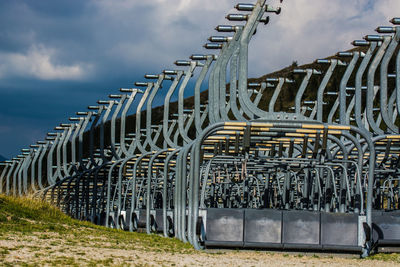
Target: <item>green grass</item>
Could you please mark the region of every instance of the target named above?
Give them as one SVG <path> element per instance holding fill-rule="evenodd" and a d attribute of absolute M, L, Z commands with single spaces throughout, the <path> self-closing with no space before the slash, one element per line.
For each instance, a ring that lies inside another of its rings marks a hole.
<path fill-rule="evenodd" d="M 375 254 L 367 258 L 368 259 L 383 261 L 389 261 L 393 262 L 400 263 L 400 254 L 398 253 L 377 253 L 379 254 Z"/>
<path fill-rule="evenodd" d="M 165 238 L 156 234 L 148 235 L 144 233 L 128 232 L 120 230 L 112 229 L 86 222 L 73 219 L 66 215 L 57 208 L 45 202 L 35 199 L 24 197 L 15 197 L 0 195 L 0 236 L 6 237 L 12 234 L 23 234 L 27 236 L 34 234 L 40 239 L 44 240 L 54 238 L 54 235 L 59 235 L 66 244 L 76 246 L 88 246 L 124 249 L 128 250 L 142 248 L 153 251 L 189 253 L 195 253 L 195 251 L 190 245 L 173 238 Z M 57 243 L 51 243 L 52 246 Z M 86 240 L 90 240 L 89 244 Z"/>
<path fill-rule="evenodd" d="M 148 235 L 144 233 L 128 232 L 99 226 L 86 222 L 73 219 L 63 213 L 57 208 L 45 202 L 30 198 L 20 198 L 0 195 L 0 239 L 7 241 L 19 240 L 11 246 L 0 246 L 0 266 L 40 266 L 44 265 L 59 266 L 114 266 L 135 265 L 142 266 L 147 264 L 144 252 L 163 253 L 175 255 L 191 257 L 203 253 L 194 250 L 190 245 L 173 238 L 165 238 L 157 234 Z M 367 258 L 375 260 L 378 266 L 380 261 L 400 263 L 400 254 L 388 254 L 380 253 Z M 114 252 L 118 250 L 121 256 L 117 258 L 106 255 L 102 257 L 89 256 L 98 249 Z M 307 257 L 301 253 L 290 256 L 287 252 L 282 257 L 306 260 L 310 258 L 314 260 L 321 258 L 316 254 Z M 225 255 L 228 257 L 239 254 L 240 249 L 230 251 L 218 251 L 207 255 L 211 257 Z M 24 250 L 31 254 L 30 260 L 25 262 L 17 259 L 9 261 Z M 161 259 L 156 264 L 172 266 L 176 263 Z M 254 257 L 266 254 L 274 255 L 275 253 L 254 251 Z M 60 254 L 53 257 L 47 257 L 56 251 Z M 23 240 L 28 244 L 22 244 L 18 242 Z"/>
<path fill-rule="evenodd" d="M 62 224 L 76 225 L 76 222 L 56 208 L 45 202 L 25 197 L 15 197 L 0 195 L 0 233 L 17 232 L 28 232 L 48 230 L 51 231 L 61 232 L 65 230 L 65 226 Z"/>

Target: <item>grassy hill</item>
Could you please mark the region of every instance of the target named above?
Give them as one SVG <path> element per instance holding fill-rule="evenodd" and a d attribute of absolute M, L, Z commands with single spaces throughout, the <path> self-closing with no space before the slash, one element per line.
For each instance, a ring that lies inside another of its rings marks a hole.
<path fill-rule="evenodd" d="M 47 203 L 30 198 L 18 198 L 0 195 L 0 266 L 8 265 L 12 266 L 30 264 L 42 266 L 43 265 L 102 265 L 121 264 L 121 259 L 114 259 L 110 253 L 90 255 L 98 248 L 110 251 L 137 251 L 138 258 L 143 250 L 149 253 L 163 252 L 168 253 L 195 253 L 192 247 L 175 239 L 165 238 L 158 235 L 149 235 L 142 233 L 127 232 L 94 225 L 88 222 L 75 220 L 69 217 L 56 208 Z M 128 256 L 132 256 L 131 252 Z"/>
<path fill-rule="evenodd" d="M 249 78 L 247 82 L 258 82 L 265 81 L 265 78 L 277 78 L 282 77 L 294 80 L 291 84 L 285 83 L 276 102 L 275 109 L 277 111 L 293 112 L 290 108 L 294 106 L 294 101 L 296 93 L 303 79 L 304 75 L 294 75 L 292 71 L 296 68 L 304 69 L 309 68 L 323 71 L 322 75 L 312 75 L 308 85 L 304 93 L 302 100 L 316 100 L 317 89 L 323 78 L 323 75 L 329 64 L 318 64 L 315 62 L 298 66 L 295 61 L 293 64 L 282 69 L 262 76 L 257 78 Z M 325 92 L 338 92 L 341 78 L 346 68 L 342 66 L 337 66 L 326 88 Z M 153 107 L 152 114 L 152 124 L 157 125 L 162 123 L 164 111 L 164 106 Z M 272 96 L 274 88 L 265 90 L 258 107 L 263 110 L 268 110 L 269 101 Z M 135 132 L 136 122 L 136 114 L 131 114 L 126 119 L 126 132 L 130 133 Z M 327 104 L 323 106 L 324 112 L 324 118 L 326 119 L 332 106 L 336 99 L 336 96 L 324 96 L 324 100 Z M 194 96 L 184 99 L 184 109 L 194 109 Z M 111 122 L 107 122 L 105 126 L 105 140 L 106 146 L 110 144 L 109 131 Z M 178 108 L 177 102 L 171 102 L 169 110 L 170 114 L 176 113 Z M 201 92 L 201 103 L 207 102 L 208 96 L 208 90 Z M 326 57 L 326 59 L 339 59 L 345 62 L 350 60 L 350 58 L 340 58 L 335 55 Z M 142 112 L 141 127 L 145 130 L 146 112 Z M 355 72 L 353 72 L 349 80 L 348 86 L 354 86 L 355 76 Z M 116 123 L 116 140 L 119 140 L 120 119 Z M 84 151 L 88 151 L 89 133 L 86 132 L 84 140 L 86 146 Z M 349 50 L 349 52 L 358 51 L 366 51 L 365 47 L 359 47 Z M 95 134 L 95 146 L 99 139 L 99 128 L 97 127 Z M 394 72 L 394 65 L 392 61 L 389 67 L 389 73 Z M 194 129 L 189 130 L 189 137 L 194 138 Z M 393 88 L 394 79 L 388 80 L 390 88 Z M 228 94 L 229 90 L 229 83 L 226 87 Z M 364 76 L 364 84 L 366 82 Z M 172 119 L 171 114 L 169 118 Z"/>

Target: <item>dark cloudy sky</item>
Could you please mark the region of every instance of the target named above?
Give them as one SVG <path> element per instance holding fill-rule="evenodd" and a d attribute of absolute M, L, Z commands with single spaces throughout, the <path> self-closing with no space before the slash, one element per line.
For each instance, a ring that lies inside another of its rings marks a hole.
<path fill-rule="evenodd" d="M 45 134 L 61 122 L 65 122 L 76 111 L 84 111 L 87 105 L 92 104 L 123 87 L 132 87 L 133 81 L 141 81 L 144 73 L 158 73 L 164 69 L 173 67 L 172 62 L 178 59 L 185 59 L 193 53 L 204 53 L 202 46 L 210 35 L 215 35 L 214 27 L 219 24 L 226 24 L 225 15 L 234 11 L 233 6 L 238 2 L 229 0 L 76 0 L 0 0 L 0 154 L 8 158 L 17 155 L 21 148 L 44 138 Z M 316 58 L 328 56 L 338 51 L 351 48 L 350 42 L 372 32 L 378 25 L 387 25 L 390 18 L 400 15 L 400 0 L 284 0 L 281 16 L 271 15 L 271 25 L 260 27 L 250 47 L 250 76 L 259 76 L 286 66 L 296 59 L 300 64 L 310 62 Z M 270 0 L 271 5 L 280 5 L 278 0 Z"/>

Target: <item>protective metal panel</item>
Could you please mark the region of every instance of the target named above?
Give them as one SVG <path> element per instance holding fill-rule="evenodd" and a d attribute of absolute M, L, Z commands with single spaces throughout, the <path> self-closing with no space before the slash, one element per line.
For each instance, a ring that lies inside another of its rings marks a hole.
<path fill-rule="evenodd" d="M 163 231 L 163 211 L 162 209 L 158 209 L 157 208 L 155 217 L 156 223 L 157 231 Z"/>
<path fill-rule="evenodd" d="M 110 211 L 109 214 L 109 225 L 113 225 L 113 227 L 115 227 L 115 223 L 116 219 L 115 216 L 116 216 L 114 211 Z"/>
<path fill-rule="evenodd" d="M 321 215 L 321 241 L 322 245 L 350 246 L 358 246 L 358 215 L 354 214 L 334 213 L 327 213 L 323 212 Z"/>
<path fill-rule="evenodd" d="M 131 211 L 131 209 L 128 209 L 124 212 L 126 212 L 125 219 L 126 223 L 129 224 L 131 220 L 131 215 L 130 217 Z"/>
<path fill-rule="evenodd" d="M 245 242 L 276 243 L 281 243 L 282 227 L 282 212 L 277 210 L 265 210 L 245 209 Z"/>
<path fill-rule="evenodd" d="M 318 245 L 320 240 L 320 213 L 316 212 L 302 211 L 283 211 L 283 243 L 288 244 L 307 244 Z"/>
<path fill-rule="evenodd" d="M 207 214 L 206 241 L 230 242 L 243 242 L 243 236 L 244 210 L 240 209 L 208 209 Z"/>
<path fill-rule="evenodd" d="M 141 209 L 139 210 L 138 211 L 138 221 L 137 223 L 139 228 L 143 228 L 146 227 L 146 211 L 145 209 Z"/>
<path fill-rule="evenodd" d="M 374 240 L 378 240 L 380 244 L 381 243 L 385 243 L 385 240 L 390 241 L 391 245 L 392 244 L 396 243 L 395 240 L 399 241 L 396 244 L 400 244 L 400 212 L 380 212 L 376 213 L 374 212 L 372 217 L 373 225 L 373 234 Z"/>

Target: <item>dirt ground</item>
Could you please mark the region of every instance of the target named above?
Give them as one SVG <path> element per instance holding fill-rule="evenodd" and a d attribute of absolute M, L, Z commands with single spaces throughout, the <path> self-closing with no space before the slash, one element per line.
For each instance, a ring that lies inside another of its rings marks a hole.
<path fill-rule="evenodd" d="M 342 267 L 347 266 L 379 267 L 384 266 L 400 266 L 400 254 L 386 254 L 382 253 L 371 256 L 366 259 L 360 259 L 358 254 L 321 254 L 293 252 L 275 252 L 269 251 L 217 249 L 201 251 L 195 251 L 191 245 L 172 238 L 165 238 L 156 234 L 149 234 L 112 229 L 96 225 L 86 221 L 79 221 L 71 218 L 49 203 L 29 198 L 17 198 L 0 194 L 0 266 L 205 266 L 209 267 L 220 266 L 334 266 Z"/>
<path fill-rule="evenodd" d="M 322 254 L 291 252 L 292 253 L 243 250 L 208 250 L 199 252 L 189 249 L 183 251 L 165 251 L 158 249 L 136 246 L 132 247 L 125 239 L 120 242 L 108 237 L 94 237 L 84 234 L 79 236 L 51 232 L 47 233 L 37 233 L 26 235 L 16 233 L 0 236 L 0 265 L 7 266 L 329 266 L 374 266 L 400 266 L 399 257 L 386 257 L 367 259 L 359 259 L 358 255 L 334 254 Z"/>

